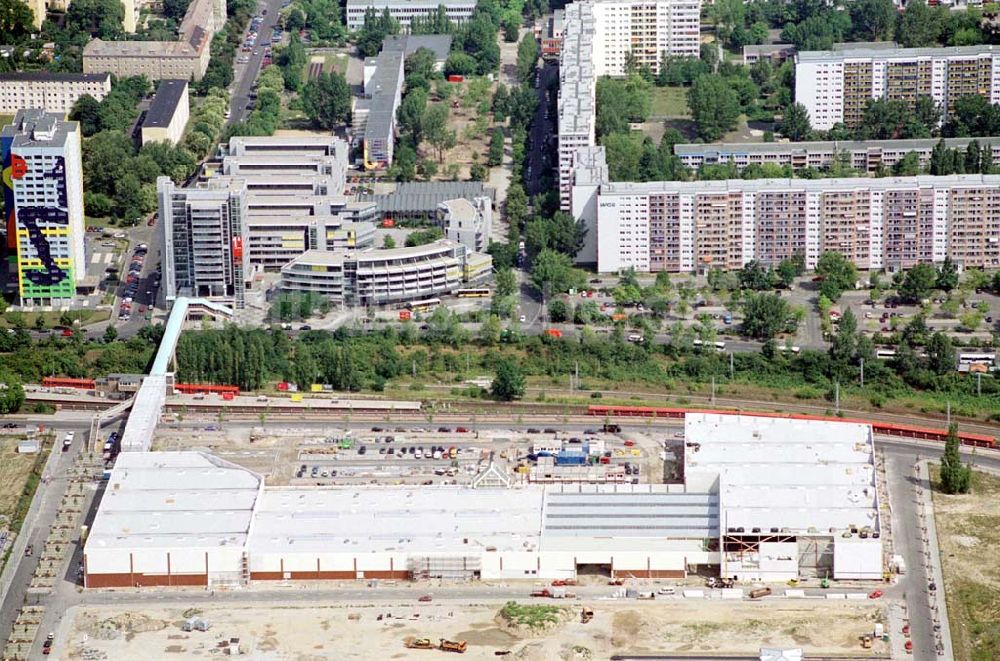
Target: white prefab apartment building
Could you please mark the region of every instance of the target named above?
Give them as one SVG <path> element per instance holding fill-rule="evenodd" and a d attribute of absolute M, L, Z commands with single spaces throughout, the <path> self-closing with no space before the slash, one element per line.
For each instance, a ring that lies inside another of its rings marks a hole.
<path fill-rule="evenodd" d="M 630 267 L 642 272 L 693 272 L 716 268 L 735 271 L 751 260 L 774 265 L 797 254 L 804 255 L 807 268 L 814 268 L 823 251 L 838 251 L 862 269 L 907 268 L 921 262 L 941 262 L 947 257 L 968 267 L 1000 268 L 1000 175 L 971 175 L 825 179 L 770 179 L 685 182 L 607 183 L 589 180 L 590 170 L 576 171 L 572 212 L 596 237 L 597 271 L 613 273 Z"/>
<path fill-rule="evenodd" d="M 699 57 L 700 0 L 591 0 L 596 31 L 593 38 L 594 60 L 598 75 L 623 76 L 626 72 L 626 60 L 630 53 L 638 66 L 648 66 L 657 73 L 664 56 Z"/>
<path fill-rule="evenodd" d="M 982 95 L 993 104 L 1000 102 L 1000 47 L 992 45 L 967 46 L 944 48 L 887 48 L 874 44 L 869 46 L 850 44 L 828 51 L 807 51 L 796 54 L 796 84 L 795 99 L 807 108 L 813 129 L 825 130 L 842 121 L 849 129 L 860 125 L 868 99 L 904 100 L 913 103 L 919 96 L 929 96 L 935 100 L 945 115 L 953 111 L 955 101 L 964 96 Z"/>
<path fill-rule="evenodd" d="M 627 58 L 632 55 L 639 66 L 649 66 L 652 71 L 657 72 L 664 56 L 699 57 L 700 0 L 583 0 L 565 6 L 562 47 L 559 67 L 558 130 L 560 209 L 570 211 L 573 161 L 576 149 L 595 145 L 595 105 L 596 79 L 602 76 L 624 76 Z"/>
<path fill-rule="evenodd" d="M 503 478 L 488 487 L 452 486 L 270 487 L 255 473 L 203 452 L 126 452 L 119 455 L 83 552 L 86 587 L 243 585 L 263 581 L 389 579 L 564 579 L 595 572 L 622 578 L 684 578 L 690 572 L 713 566 L 742 582 L 820 576 L 838 579 L 882 579 L 883 559 L 871 428 L 861 424 L 756 418 L 750 416 L 689 414 L 686 421 L 685 484 L 532 485 L 509 487 Z"/>
<path fill-rule="evenodd" d="M 366 13 L 370 8 L 380 15 L 387 9 L 392 17 L 398 21 L 404 30 L 408 30 L 413 17 L 423 17 L 437 12 L 439 6 L 443 6 L 449 20 L 458 23 L 464 22 L 470 18 L 476 5 L 476 0 L 347 0 L 346 7 L 346 24 L 348 29 L 354 31 L 363 28 Z"/>
<path fill-rule="evenodd" d="M 19 110 L 35 108 L 64 115 L 68 114 L 81 96 L 89 95 L 99 102 L 111 91 L 111 75 L 107 73 L 84 74 L 37 72 L 9 72 L 0 74 L 0 114 L 16 114 Z"/>

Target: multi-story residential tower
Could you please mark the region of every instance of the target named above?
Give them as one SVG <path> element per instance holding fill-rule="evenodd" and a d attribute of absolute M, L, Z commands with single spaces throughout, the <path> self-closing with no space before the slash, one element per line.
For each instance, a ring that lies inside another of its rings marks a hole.
<path fill-rule="evenodd" d="M 571 206 L 573 156 L 579 148 L 595 145 L 595 101 L 596 79 L 601 76 L 623 76 L 631 58 L 637 66 L 647 66 L 656 73 L 664 56 L 698 57 L 699 53 L 699 24 L 700 0 L 582 0 L 566 6 L 563 19 L 559 73 L 558 132 L 560 207 L 567 212 Z"/>
<path fill-rule="evenodd" d="M 1000 103 L 1000 47 L 985 45 L 942 48 L 895 48 L 872 44 L 870 48 L 853 44 L 828 51 L 807 51 L 796 54 L 796 100 L 807 108 L 813 129 L 827 130 L 840 121 L 852 129 L 859 124 L 869 99 L 884 99 L 914 102 L 920 96 L 930 96 L 941 108 L 943 116 L 953 111 L 955 102 L 963 96 L 981 95 L 993 103 Z"/>
<path fill-rule="evenodd" d="M 16 273 L 20 301 L 24 305 L 66 303 L 75 296 L 77 284 L 85 278 L 84 222 L 81 147 L 80 131 L 77 123 L 63 121 L 63 115 L 36 110 L 20 110 L 13 122 L 0 131 L 0 153 L 8 247 L 16 256 Z"/>
<path fill-rule="evenodd" d="M 594 59 L 597 75 L 621 76 L 625 74 L 628 58 L 633 58 L 637 66 L 647 66 L 657 73 L 664 56 L 699 57 L 700 0 L 592 0 L 596 31 L 594 37 Z"/>
<path fill-rule="evenodd" d="M 772 179 L 684 182 L 610 183 L 589 180 L 587 169 L 578 174 L 574 195 L 574 212 L 597 236 L 597 270 L 612 273 L 630 267 L 640 271 L 692 272 L 712 268 L 737 269 L 753 259 L 772 265 L 799 253 L 804 256 L 807 267 L 814 267 L 823 251 L 840 251 L 861 268 L 910 267 L 919 262 L 941 262 L 947 257 L 968 267 L 1000 268 L 1000 175 L 925 176 L 866 179 Z"/>
<path fill-rule="evenodd" d="M 245 182 L 237 178 L 212 179 L 205 186 L 197 188 L 179 188 L 167 177 L 159 177 L 157 183 L 161 232 L 163 236 L 163 290 L 167 303 L 183 295 L 203 297 L 234 305 L 238 309 L 244 307 L 246 285 L 250 275 L 246 219 L 248 200 Z"/>

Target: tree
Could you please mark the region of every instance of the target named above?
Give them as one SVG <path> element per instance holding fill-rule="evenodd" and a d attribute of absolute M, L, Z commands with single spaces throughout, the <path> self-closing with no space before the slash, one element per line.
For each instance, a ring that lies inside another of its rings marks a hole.
<path fill-rule="evenodd" d="M 117 0 L 79 0 L 71 3 L 66 13 L 66 23 L 67 27 L 77 32 L 85 32 L 105 40 L 115 40 L 123 37 L 124 8 L 122 3 Z"/>
<path fill-rule="evenodd" d="M 523 83 L 528 83 L 533 77 L 537 63 L 539 54 L 538 43 L 532 33 L 526 32 L 518 44 L 516 65 L 519 80 Z"/>
<path fill-rule="evenodd" d="M 962 463 L 959 451 L 959 445 L 958 428 L 956 423 L 951 423 L 949 427 L 944 452 L 941 459 L 940 476 L 940 485 L 943 492 L 949 494 L 957 494 L 968 493 L 971 488 L 971 467 Z"/>
<path fill-rule="evenodd" d="M 706 141 L 715 141 L 726 132 L 735 128 L 740 112 L 739 99 L 736 92 L 723 77 L 715 74 L 705 74 L 698 77 L 688 92 L 688 104 L 697 127 L 698 135 Z"/>
<path fill-rule="evenodd" d="M 912 0 L 907 3 L 904 11 L 900 17 L 897 32 L 897 40 L 902 46 L 907 48 L 931 46 L 935 44 L 944 23 L 934 16 L 935 12 L 927 6 L 924 0 Z"/>
<path fill-rule="evenodd" d="M 385 235 L 383 242 L 383 249 L 395 249 L 396 245 L 395 239 L 390 235 Z"/>
<path fill-rule="evenodd" d="M 6 370 L 0 370 L 0 414 L 9 414 L 16 413 L 20 408 L 24 402 L 25 396 L 21 381 L 17 374 L 12 371 Z"/>
<path fill-rule="evenodd" d="M 788 328 L 789 320 L 792 317 L 788 303 L 778 295 L 771 293 L 757 293 L 746 296 L 743 302 L 743 315 L 742 332 L 751 337 L 761 340 L 768 340 Z"/>
<path fill-rule="evenodd" d="M 564 299 L 553 299 L 548 305 L 548 310 L 549 320 L 554 323 L 566 322 L 570 315 L 569 307 Z"/>
<path fill-rule="evenodd" d="M 930 338 L 926 345 L 926 350 L 928 362 L 928 367 L 937 374 L 942 375 L 950 373 L 955 369 L 956 361 L 956 352 L 950 338 L 946 334 L 939 332 L 935 332 Z"/>
<path fill-rule="evenodd" d="M 498 127 L 492 133 L 491 140 L 487 160 L 487 164 L 491 167 L 495 167 L 502 164 L 504 152 L 504 134 L 502 128 Z"/>
<path fill-rule="evenodd" d="M 857 280 L 857 270 L 854 264 L 844 257 L 840 252 L 828 251 L 822 254 L 817 262 L 816 273 L 824 279 L 820 290 L 832 301 L 836 301 L 845 290 L 853 289 Z"/>
<path fill-rule="evenodd" d="M 448 128 L 448 119 L 449 113 L 448 108 L 442 105 L 435 105 L 426 110 L 421 121 L 421 129 L 427 141 L 436 149 L 439 163 L 443 162 L 444 152 L 455 146 L 457 137 L 455 131 Z"/>
<path fill-rule="evenodd" d="M 790 288 L 798 274 L 798 271 L 794 262 L 790 259 L 783 259 L 779 264 L 776 272 L 780 285 L 786 289 Z"/>
<path fill-rule="evenodd" d="M 908 302 L 918 302 L 928 297 L 934 288 L 938 277 L 937 271 L 932 263 L 919 263 L 907 271 L 902 282 L 897 290 L 900 297 Z"/>
<path fill-rule="evenodd" d="M 771 289 L 773 282 L 773 274 L 771 270 L 756 260 L 751 260 L 740 270 L 739 275 L 740 286 L 745 289 L 760 291 Z"/>
<path fill-rule="evenodd" d="M 88 94 L 80 96 L 74 105 L 70 115 L 70 119 L 80 122 L 81 131 L 85 137 L 90 137 L 99 131 L 101 127 L 100 120 L 100 103 L 95 98 Z"/>
<path fill-rule="evenodd" d="M 118 336 L 118 331 L 113 325 L 109 324 L 106 328 L 103 337 L 105 343 L 109 344 L 115 340 Z"/>
<path fill-rule="evenodd" d="M 525 391 L 525 379 L 519 367 L 511 359 L 504 359 L 497 362 L 495 374 L 491 387 L 491 393 L 494 398 L 501 401 L 510 401 L 522 397 Z"/>
<path fill-rule="evenodd" d="M 436 57 L 433 51 L 425 47 L 420 47 L 406 58 L 404 65 L 404 74 L 407 93 L 411 90 L 417 88 L 429 89 L 431 80 L 436 74 L 435 69 Z"/>
<path fill-rule="evenodd" d="M 404 136 L 408 135 L 413 148 L 418 148 L 423 138 L 423 118 L 427 108 L 428 95 L 426 90 L 418 88 L 408 93 L 401 103 L 397 111 L 397 117 L 400 133 Z"/>
<path fill-rule="evenodd" d="M 462 52 L 451 52 L 446 60 L 444 70 L 447 75 L 458 75 L 465 76 L 475 74 L 478 62 L 471 56 Z"/>
<path fill-rule="evenodd" d="M 513 295 L 517 290 L 517 283 L 515 275 L 512 269 L 508 268 L 502 268 L 497 270 L 495 278 L 496 290 L 496 296 L 503 297 Z"/>
<path fill-rule="evenodd" d="M 544 249 L 535 257 L 532 267 L 531 275 L 532 281 L 539 291 L 545 292 L 547 287 L 551 293 L 562 293 L 574 289 L 581 289 L 586 283 L 586 277 L 583 271 L 573 267 L 570 256 L 548 249 Z"/>
<path fill-rule="evenodd" d="M 499 342 L 501 334 L 501 326 L 499 317 L 491 313 L 483 323 L 480 329 L 480 339 L 484 344 L 492 346 Z"/>
<path fill-rule="evenodd" d="M 357 35 L 357 46 L 360 53 L 365 57 L 372 57 L 378 54 L 382 46 L 385 37 L 391 35 L 398 34 L 400 30 L 400 25 L 389 13 L 388 6 L 380 15 L 374 8 L 370 8 L 366 11 L 363 25 Z"/>
<path fill-rule="evenodd" d="M 351 118 L 351 96 L 350 89 L 343 75 L 336 72 L 331 73 L 322 73 L 316 78 L 309 81 L 305 86 L 302 93 L 302 107 L 308 117 L 321 127 L 328 130 L 341 123 L 349 123 Z"/>
<path fill-rule="evenodd" d="M 959 282 L 959 275 L 957 265 L 947 256 L 942 263 L 937 275 L 935 284 L 935 288 L 946 292 L 950 292 L 958 286 Z"/>
<path fill-rule="evenodd" d="M 33 29 L 33 13 L 26 3 L 16 0 L 0 0 L 0 34 L 4 35 L 6 39 L 11 39 L 15 41 L 20 37 L 30 34 Z"/>
<path fill-rule="evenodd" d="M 897 18 L 897 13 L 892 0 L 859 0 L 850 6 L 850 11 L 854 34 L 858 41 L 888 41 L 892 39 Z"/>
<path fill-rule="evenodd" d="M 809 138 L 812 129 L 811 128 L 808 111 L 802 103 L 794 103 L 786 108 L 783 113 L 781 121 L 778 123 L 777 130 L 788 139 L 794 142 L 804 141 Z"/>

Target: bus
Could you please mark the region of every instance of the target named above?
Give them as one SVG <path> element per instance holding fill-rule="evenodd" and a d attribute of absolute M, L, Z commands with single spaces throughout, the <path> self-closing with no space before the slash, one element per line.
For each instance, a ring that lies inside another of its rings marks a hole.
<path fill-rule="evenodd" d="M 457 290 L 456 295 L 459 298 L 481 298 L 488 297 L 492 294 L 489 288 L 466 288 Z"/>
<path fill-rule="evenodd" d="M 428 312 L 437 308 L 441 302 L 437 297 L 423 300 L 409 302 L 406 307 L 412 312 Z"/>
<path fill-rule="evenodd" d="M 714 347 L 717 352 L 724 352 L 726 347 L 726 346 L 725 342 L 720 341 L 716 341 L 715 343 L 714 341 Z"/>
<path fill-rule="evenodd" d="M 961 352 L 958 356 L 959 365 L 963 365 L 982 364 L 986 365 L 992 369 L 996 361 L 996 353 L 992 352 Z"/>
<path fill-rule="evenodd" d="M 897 355 L 895 349 L 887 348 L 877 348 L 875 354 L 877 359 L 884 360 L 888 360 L 893 358 Z"/>

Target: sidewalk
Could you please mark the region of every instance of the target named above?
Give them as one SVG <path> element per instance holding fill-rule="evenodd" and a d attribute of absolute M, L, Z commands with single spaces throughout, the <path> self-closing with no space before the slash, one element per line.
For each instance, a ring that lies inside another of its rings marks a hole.
<path fill-rule="evenodd" d="M 916 491 L 922 534 L 924 556 L 928 571 L 937 587 L 935 591 L 928 591 L 928 598 L 931 604 L 932 622 L 936 640 L 937 654 L 948 659 L 954 659 L 945 595 L 945 589 L 938 545 L 931 488 L 929 480 L 929 462 L 925 460 L 915 466 L 915 477 L 917 481 Z"/>

